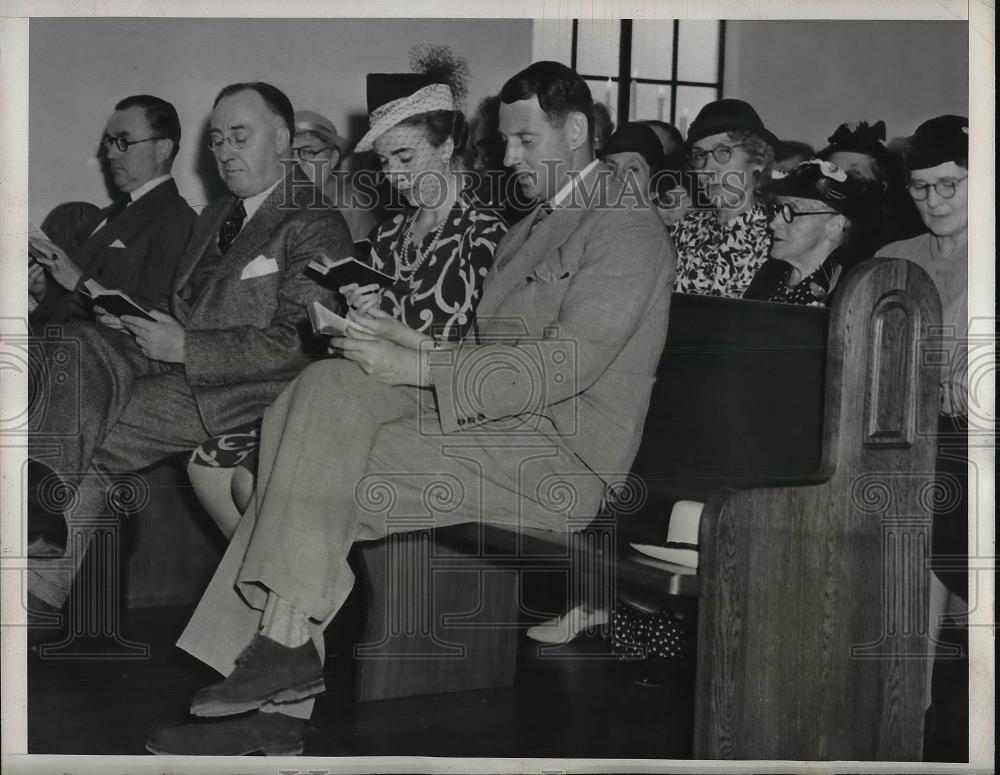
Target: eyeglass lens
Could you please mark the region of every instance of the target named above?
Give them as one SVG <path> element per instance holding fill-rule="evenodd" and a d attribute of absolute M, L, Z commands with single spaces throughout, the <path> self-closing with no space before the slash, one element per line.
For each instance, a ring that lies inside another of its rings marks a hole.
<path fill-rule="evenodd" d="M 705 165 L 710 154 L 718 164 L 726 164 L 732 157 L 734 146 L 722 145 L 718 145 L 709 150 L 694 147 L 689 151 L 689 160 L 694 167 L 699 168 Z"/>
<path fill-rule="evenodd" d="M 955 194 L 959 183 L 967 178 L 955 179 L 945 179 L 939 180 L 932 184 L 921 182 L 911 182 L 908 187 L 911 195 L 916 201 L 922 201 L 926 199 L 930 188 L 933 188 L 937 195 L 945 199 L 951 199 Z"/>

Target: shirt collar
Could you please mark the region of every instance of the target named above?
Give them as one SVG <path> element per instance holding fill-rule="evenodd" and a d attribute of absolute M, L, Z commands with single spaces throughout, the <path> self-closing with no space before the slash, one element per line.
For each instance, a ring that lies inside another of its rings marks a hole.
<path fill-rule="evenodd" d="M 255 195 L 245 198 L 243 202 L 246 213 L 246 220 L 249 221 L 274 189 L 283 181 L 280 177 L 279 180 L 263 191 Z"/>
<path fill-rule="evenodd" d="M 570 178 L 567 182 L 556 194 L 550 201 L 550 205 L 554 208 L 559 206 L 569 199 L 574 188 L 582 178 L 589 174 L 600 163 L 598 159 L 594 159 L 591 163 L 577 173 L 570 174 Z"/>
<path fill-rule="evenodd" d="M 170 179 L 171 175 L 169 173 L 164 175 L 151 179 L 130 193 L 130 204 L 134 202 L 162 183 Z"/>

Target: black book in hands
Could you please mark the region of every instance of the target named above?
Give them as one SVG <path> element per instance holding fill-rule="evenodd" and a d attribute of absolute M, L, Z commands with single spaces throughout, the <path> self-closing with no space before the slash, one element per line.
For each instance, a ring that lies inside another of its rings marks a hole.
<path fill-rule="evenodd" d="M 80 289 L 81 294 L 92 300 L 94 305 L 102 307 L 108 314 L 118 317 L 131 316 L 155 322 L 155 318 L 145 309 L 121 291 L 115 290 L 97 289 L 85 282 Z"/>
<path fill-rule="evenodd" d="M 317 281 L 329 288 L 336 290 L 344 286 L 356 283 L 360 286 L 375 284 L 382 288 L 390 287 L 396 282 L 395 278 L 353 258 L 349 257 L 325 265 L 315 261 L 310 262 L 307 267 L 312 273 Z"/>

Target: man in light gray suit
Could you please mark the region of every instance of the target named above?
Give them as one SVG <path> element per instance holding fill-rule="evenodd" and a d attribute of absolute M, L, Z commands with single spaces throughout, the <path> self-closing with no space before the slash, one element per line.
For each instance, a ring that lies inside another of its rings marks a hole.
<path fill-rule="evenodd" d="M 259 418 L 288 382 L 311 361 L 304 347 L 305 304 L 317 300 L 332 307 L 335 296 L 302 273 L 308 263 L 353 255 L 353 245 L 343 217 L 336 210 L 309 207 L 314 198 L 311 186 L 295 185 L 283 164 L 294 128 L 293 109 L 286 95 L 267 83 L 232 84 L 221 91 L 213 107 L 208 141 L 229 194 L 208 206 L 198 219 L 176 277 L 169 311 L 152 309 L 151 318 L 99 316 L 101 325 L 83 322 L 66 325 L 61 338 L 78 348 L 77 379 L 61 386 L 43 388 L 29 443 L 29 456 L 53 470 L 52 485 L 38 485 L 43 492 L 64 483 L 80 492 L 72 513 L 84 518 L 105 515 L 106 474 L 145 468 L 174 453 L 188 451 L 206 438 Z M 66 598 L 84 552 L 70 548 L 67 557 L 35 559 L 28 565 L 30 608 L 60 607 Z M 88 538 L 77 531 L 78 546 Z"/>
<path fill-rule="evenodd" d="M 574 71 L 556 62 L 538 62 L 511 78 L 501 91 L 500 127 L 507 140 L 506 163 L 516 169 L 526 192 L 540 202 L 534 214 L 516 225 L 500 244 L 478 308 L 479 343 L 443 344 L 387 318 L 359 321 L 363 329 L 334 341 L 347 357 L 313 364 L 288 386 L 264 416 L 256 495 L 179 645 L 229 678 L 197 693 L 190 708 L 196 716 L 233 718 L 161 729 L 146 743 L 150 752 L 166 754 L 301 754 L 306 721 L 315 695 L 323 691 L 322 630 L 344 602 L 354 581 L 346 559 L 353 542 L 385 536 L 396 515 L 431 515 L 437 525 L 476 521 L 565 531 L 582 527 L 598 510 L 606 483 L 627 473 L 638 448 L 656 368 L 665 339 L 675 256 L 658 216 L 647 207 L 621 199 L 607 168 L 593 159 L 592 95 Z M 574 497 L 561 499 L 568 485 Z"/>

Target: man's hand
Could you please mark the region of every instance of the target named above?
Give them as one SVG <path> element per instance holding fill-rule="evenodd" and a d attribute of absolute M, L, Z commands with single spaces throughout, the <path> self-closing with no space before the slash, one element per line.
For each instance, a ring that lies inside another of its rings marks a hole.
<path fill-rule="evenodd" d="M 154 360 L 172 363 L 183 363 L 185 358 L 185 332 L 183 326 L 173 317 L 157 310 L 153 310 L 149 313 L 156 321 L 150 321 L 132 316 L 122 316 L 120 319 L 126 329 L 132 333 L 143 354 Z"/>
<path fill-rule="evenodd" d="M 28 282 L 29 304 L 32 300 L 37 303 L 43 299 L 47 290 L 47 283 L 45 275 L 45 271 L 41 264 L 36 262 L 30 265 L 28 271 Z"/>
<path fill-rule="evenodd" d="M 109 314 L 103 307 L 95 304 L 94 309 L 97 322 L 115 330 L 123 331 L 126 330 L 121 318 L 117 316 Z"/>
<path fill-rule="evenodd" d="M 365 373 L 388 385 L 430 386 L 430 370 L 421 364 L 421 352 L 381 339 L 361 338 L 353 334 L 353 330 L 348 328 L 348 335 L 343 337 L 332 337 L 331 346 L 341 352 L 344 357 L 357 363 Z"/>
<path fill-rule="evenodd" d="M 38 238 L 28 240 L 40 255 L 36 255 L 36 260 L 48 270 L 54 280 L 65 289 L 71 291 L 75 289 L 82 276 L 81 271 L 63 250 L 50 241 Z"/>

